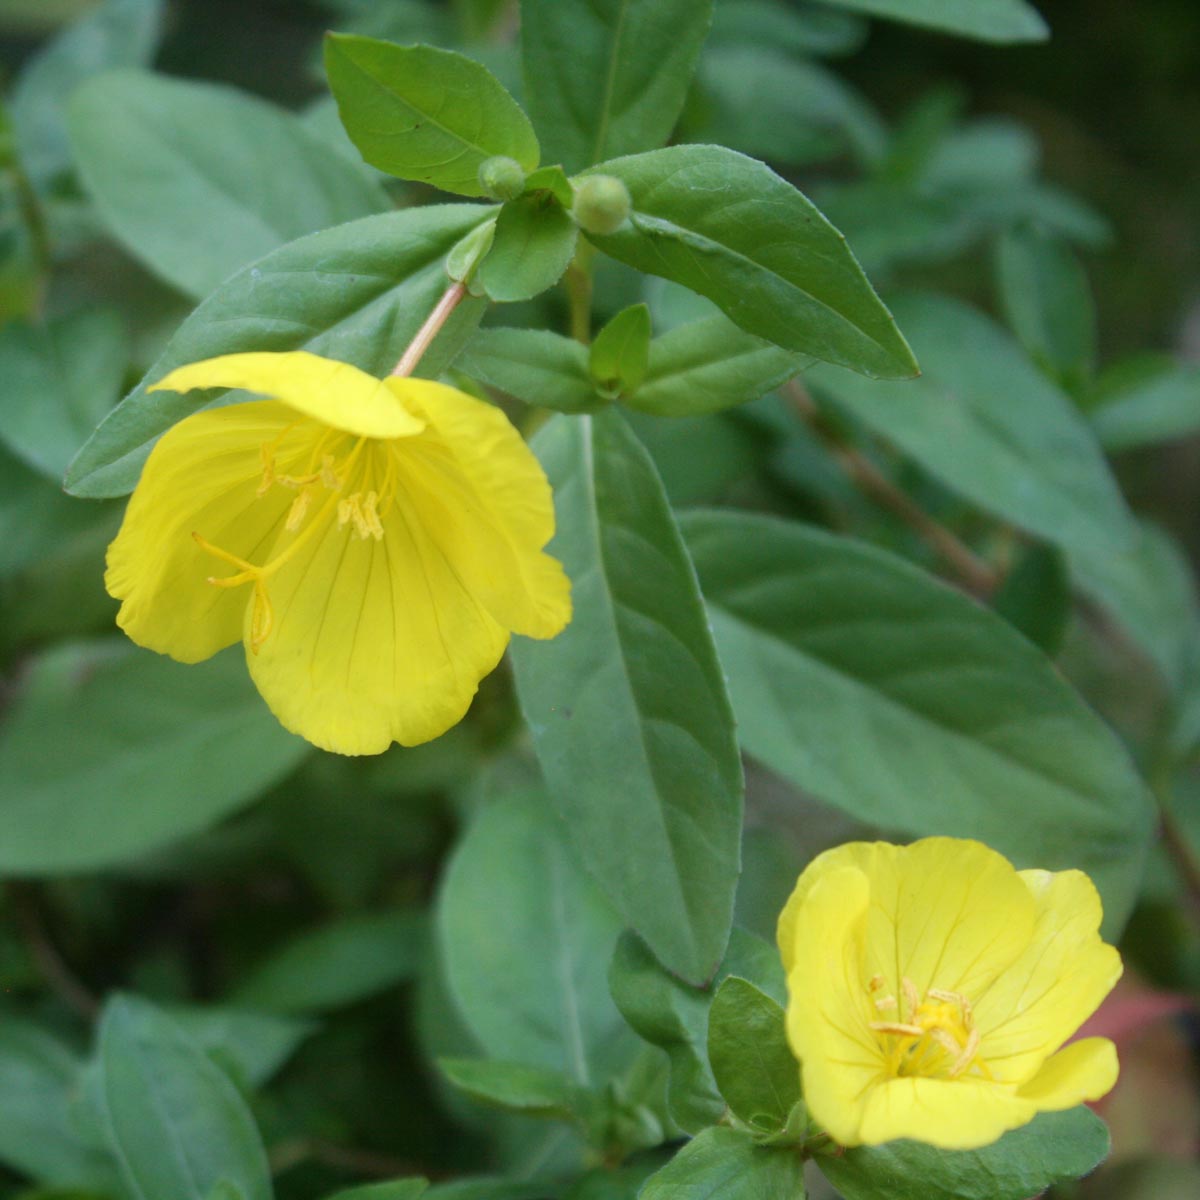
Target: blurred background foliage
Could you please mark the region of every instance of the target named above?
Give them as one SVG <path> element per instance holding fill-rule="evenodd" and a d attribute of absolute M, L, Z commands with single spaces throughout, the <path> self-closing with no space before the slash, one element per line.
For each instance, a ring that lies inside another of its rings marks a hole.
<path fill-rule="evenodd" d="M 358 762 L 321 754 L 279 730 L 229 655 L 188 670 L 125 646 L 114 634 L 101 565 L 122 506 L 67 499 L 54 482 L 97 418 L 142 374 L 199 296 L 127 250 L 92 203 L 54 111 L 74 77 L 47 62 L 47 41 L 95 6 L 80 0 L 0 0 L 0 55 L 8 96 L 0 165 L 0 350 L 5 392 L 45 398 L 38 420 L 0 429 L 0 994 L 0 1196 L 111 1196 L 87 1126 L 90 1023 L 112 992 L 137 992 L 176 1014 L 251 1101 L 282 1195 L 300 1199 L 376 1178 L 420 1172 L 436 1180 L 500 1167 L 528 1176 L 574 1160 L 573 1137 L 514 1117 L 490 1123 L 436 1076 L 432 1056 L 493 1042 L 537 1061 L 538 1013 L 526 1034 L 498 1028 L 438 947 L 475 936 L 490 894 L 471 896 L 462 859 L 475 856 L 469 879 L 518 889 L 495 908 L 518 913 L 549 875 L 509 880 L 505 850 L 552 868 L 561 849 L 524 825 L 520 800 L 492 842 L 461 831 L 486 796 L 520 797 L 538 785 L 505 670 L 487 680 L 467 722 L 431 745 Z M 1096 419 L 1129 500 L 1176 538 L 1166 572 L 1141 580 L 1159 603 L 1177 588 L 1190 648 L 1195 604 L 1182 563 L 1200 555 L 1200 14 L 1194 0 L 1044 0 L 1050 42 L 1000 47 L 819 11 L 794 45 L 721 5 L 677 138 L 720 141 L 766 159 L 806 190 L 845 233 L 877 285 L 947 291 L 1004 318 L 1085 413 L 1158 370 L 1173 379 L 1160 408 Z M 1107 1019 L 1122 1042 L 1126 1078 L 1108 1106 L 1116 1150 L 1112 1165 L 1081 1188 L 1086 1197 L 1163 1200 L 1196 1196 L 1199 1106 L 1190 998 L 1200 993 L 1196 900 L 1200 813 L 1195 682 L 1166 686 L 1147 655 L 1091 610 L 1070 614 L 1061 558 L 1051 550 L 1027 565 L 1006 616 L 1057 655 L 1061 668 L 1124 735 L 1149 774 L 1174 776 L 1176 820 L 1154 860 L 1123 946 L 1135 972 Z M 160 32 L 132 0 L 118 48 L 100 46 L 94 68 L 152 62 L 164 74 L 226 83 L 301 114 L 311 132 L 350 156 L 322 84 L 318 38 L 326 27 L 468 48 L 519 92 L 510 6 L 394 0 L 170 0 Z M 666 423 L 631 413 L 677 504 L 722 501 L 796 515 L 866 537 L 932 567 L 936 561 L 907 525 L 852 485 L 818 434 L 787 426 L 770 399 L 721 416 Z M 765 937 L 800 864 L 819 848 L 865 831 L 752 763 L 740 923 Z M 870 451 L 891 480 L 998 562 L 1015 553 L 997 528 L 908 459 Z M 1081 323 L 1040 322 L 1006 281 L 1065 255 L 1053 285 L 1069 288 L 1052 317 L 1079 301 Z M 607 264 L 596 281 L 599 318 L 639 298 L 631 274 Z M 653 283 L 648 296 L 660 330 L 698 310 L 688 293 Z M 503 310 L 502 324 L 563 323 L 563 299 L 555 294 Z M 834 410 L 833 445 L 868 445 L 849 403 Z M 612 931 L 606 915 L 583 927 L 597 948 L 600 991 Z M 629 1127 L 654 1115 L 614 1092 L 608 1118 Z M 393 203 L 424 203 L 434 194 L 390 181 Z M 499 939 L 517 955 L 531 931 L 516 928 Z M 621 1088 L 638 1074 L 622 1058 Z"/>

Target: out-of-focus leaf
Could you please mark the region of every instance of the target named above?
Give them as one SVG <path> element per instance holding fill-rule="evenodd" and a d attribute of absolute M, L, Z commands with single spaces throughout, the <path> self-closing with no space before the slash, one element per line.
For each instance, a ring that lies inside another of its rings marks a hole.
<path fill-rule="evenodd" d="M 315 1013 L 357 1002 L 414 976 L 421 960 L 425 936 L 425 921 L 417 911 L 399 910 L 391 912 L 358 914 L 300 934 L 280 948 L 238 985 L 230 1002 L 244 1008 L 286 1013 Z"/>
<path fill-rule="evenodd" d="M 1006 44 L 1043 41 L 1050 35 L 1047 25 L 1038 12 L 1027 0 L 825 0 L 833 6 L 986 41 Z"/>
<path fill-rule="evenodd" d="M 588 364 L 590 375 L 607 394 L 616 395 L 632 393 L 641 385 L 647 373 L 650 343 L 652 330 L 649 309 L 645 304 L 636 304 L 620 311 L 596 334 L 589 351 Z"/>
<path fill-rule="evenodd" d="M 546 1116 L 569 1120 L 573 1119 L 582 1096 L 587 1096 L 563 1074 L 542 1068 L 483 1059 L 438 1059 L 439 1069 L 456 1087 L 478 1100 L 504 1108 L 536 1116 Z"/>
<path fill-rule="evenodd" d="M 425 1195 L 429 1186 L 428 1181 L 422 1178 L 411 1178 L 364 1185 L 338 1191 L 326 1200 L 416 1200 Z"/>
<path fill-rule="evenodd" d="M 491 1058 L 565 1072 L 578 1084 L 599 1086 L 631 1061 L 637 1045 L 608 995 L 603 972 L 620 929 L 619 919 L 564 843 L 559 823 L 544 796 L 514 795 L 484 807 L 460 842 L 446 871 L 438 907 L 437 931 L 449 989 L 465 1023 Z"/>
<path fill-rule="evenodd" d="M 892 317 L 876 295 L 842 237 L 801 193 L 760 162 L 721 147 L 682 145 L 608 162 L 596 169 L 624 180 L 634 204 L 630 220 L 614 234 L 588 236 L 606 253 L 635 268 L 676 281 L 709 298 L 743 329 L 785 348 L 877 377 L 908 378 L 918 371 L 915 359 Z"/>
<path fill-rule="evenodd" d="M 168 1015 L 194 1042 L 230 1071 L 234 1078 L 252 1087 L 265 1083 L 279 1070 L 303 1040 L 313 1032 L 314 1027 L 310 1022 L 286 1016 L 242 1010 L 225 1006 L 204 1007 L 171 1007 Z"/>
<path fill-rule="evenodd" d="M 866 22 L 850 13 L 840 13 L 817 4 L 806 4 L 801 7 L 780 5 L 774 0 L 721 0 L 715 6 L 709 42 L 711 46 L 746 45 L 761 48 L 769 47 L 802 55 L 809 54 L 833 56 L 848 54 L 859 48 L 867 35 Z"/>
<path fill-rule="evenodd" d="M 0 1162 L 43 1183 L 62 1186 L 94 1184 L 101 1188 L 108 1180 L 112 1169 L 102 1156 L 86 1147 L 73 1128 L 70 1116 L 70 1094 L 78 1083 L 82 1062 L 55 1036 L 34 1024 L 3 1011 L 0 1015 Z"/>
<path fill-rule="evenodd" d="M 235 271 L 292 239 L 390 208 L 385 191 L 307 129 L 298 118 L 251 95 L 214 84 L 173 79 L 143 71 L 127 70 L 105 74 L 79 89 L 70 106 L 69 128 L 76 164 L 104 222 L 127 249 L 164 280 L 194 297 L 203 297 Z"/>
<path fill-rule="evenodd" d="M 302 740 L 282 730 L 255 692 L 246 674 L 240 647 L 190 667 L 113 640 L 89 645 L 61 645 L 36 660 L 7 715 L 0 739 L 0 873 L 36 875 L 119 864 L 208 826 L 254 798 L 289 771 L 310 749 Z"/>
<path fill-rule="evenodd" d="M 1021 1200 L 1041 1193 L 1050 1185 L 1078 1178 L 1092 1170 L 1109 1153 L 1109 1134 L 1103 1121 L 1084 1106 L 1061 1112 L 1043 1113 L 1026 1126 L 1010 1132 L 991 1145 L 975 1151 L 947 1151 L 922 1143 L 903 1139 L 880 1146 L 851 1148 L 841 1156 L 823 1155 L 818 1159 L 821 1169 L 848 1200 Z"/>
<path fill-rule="evenodd" d="M 511 649 L 520 701 L 552 796 L 583 859 L 620 912 L 666 964 L 694 983 L 707 979 L 720 960 L 728 936 L 739 861 L 742 780 L 728 701 L 693 571 L 651 461 L 619 414 L 609 410 L 594 417 L 557 417 L 540 431 L 533 444 L 555 489 L 558 531 L 550 546 L 573 581 L 573 620 L 564 632 L 549 642 L 516 639 Z"/>
<path fill-rule="evenodd" d="M 526 95 L 548 161 L 561 163 L 570 174 L 609 158 L 658 147 L 667 140 L 680 113 L 699 51 L 711 22 L 712 0 L 524 0 L 521 6 L 521 42 Z"/>
<path fill-rule="evenodd" d="M 271 1200 L 272 1190 L 266 1155 L 250 1112 L 229 1078 L 171 1021 L 150 1003 L 128 995 L 110 1001 L 101 1023 L 100 1040 L 105 1115 L 112 1147 L 126 1187 L 135 1200 L 207 1200 L 215 1187 L 225 1181 L 240 1189 L 246 1200 Z"/>
<path fill-rule="evenodd" d="M 993 606 L 1000 615 L 1051 657 L 1056 656 L 1062 647 L 1072 612 L 1071 580 L 1065 556 L 1057 548 L 1044 543 L 1035 543 L 1022 549 L 1000 588 L 993 598 Z"/>
<path fill-rule="evenodd" d="M 1096 355 L 1095 305 L 1085 271 L 1073 251 L 1063 241 L 1034 226 L 1017 226 L 1002 236 L 997 246 L 996 265 L 999 294 L 1009 324 L 1034 360 L 1070 385 L 1080 385 L 1094 368 Z"/>
<path fill-rule="evenodd" d="M 456 242 L 488 216 L 488 208 L 447 204 L 378 215 L 310 235 L 281 247 L 231 278 L 198 307 L 182 325 L 145 378 L 106 419 L 72 462 L 66 483 L 74 494 L 97 497 L 125 494 L 132 489 L 154 441 L 174 423 L 228 392 L 148 393 L 147 388 L 176 367 L 215 356 L 245 351 L 305 350 L 344 361 L 381 376 L 392 368 L 448 285 L 443 261 Z M 420 373 L 435 377 L 446 367 L 482 314 L 483 301 L 467 300 L 460 305 L 421 362 Z"/>
<path fill-rule="evenodd" d="M 0 328 L 0 370 L 5 381 L 5 401 L 0 407 L 0 438 L 28 464 L 58 483 L 73 456 L 120 394 L 128 357 L 128 345 L 122 321 L 116 311 L 95 307 L 40 325 L 15 320 Z"/>
<path fill-rule="evenodd" d="M 1036 369 L 1010 336 L 977 311 L 943 296 L 919 295 L 898 298 L 893 306 L 912 338 L 922 364 L 922 378 L 906 383 L 871 383 L 846 372 L 817 366 L 805 377 L 874 430 L 890 439 L 938 478 L 980 506 L 1070 551 L 1108 556 L 1133 546 L 1137 529 L 1090 429 L 1066 395 Z"/>
<path fill-rule="evenodd" d="M 1098 381 L 1099 402 L 1089 415 L 1104 447 L 1111 452 L 1119 452 L 1195 434 L 1200 428 L 1200 366 L 1182 363 L 1168 356 L 1144 355 L 1110 368 Z"/>
<path fill-rule="evenodd" d="M 38 183 L 46 183 L 70 166 L 71 156 L 66 125 L 66 106 L 74 90 L 89 77 L 114 68 L 141 65 L 150 61 L 158 45 L 163 7 L 161 0 L 104 0 L 83 17 L 60 32 L 26 64 L 14 88 L 10 108 L 22 166 Z"/>
<path fill-rule="evenodd" d="M 709 513 L 689 515 L 682 525 L 697 566 L 732 693 L 744 749 L 818 798 L 864 820 L 915 834 L 935 833 L 978 838 L 1025 867 L 1082 868 L 1093 877 L 1103 897 L 1108 931 L 1121 929 L 1135 897 L 1153 822 L 1147 791 L 1120 743 L 1037 650 L 996 616 L 897 557 L 875 548 L 805 526 L 757 516 Z"/>
<path fill-rule="evenodd" d="M 391 175 L 432 185 L 464 196 L 483 196 L 478 169 L 491 156 L 514 158 L 527 172 L 539 165 L 539 146 L 528 119 L 499 81 L 482 64 L 455 52 L 425 45 L 403 46 L 360 36 L 329 34 L 324 45 L 326 69 L 344 126 L 366 161 Z"/>

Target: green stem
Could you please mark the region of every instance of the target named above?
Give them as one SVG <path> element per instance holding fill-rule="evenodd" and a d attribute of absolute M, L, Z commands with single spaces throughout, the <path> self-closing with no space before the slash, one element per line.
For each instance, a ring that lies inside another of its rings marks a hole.
<path fill-rule="evenodd" d="M 591 339 L 591 311 L 593 288 L 591 264 L 595 252 L 590 244 L 581 240 L 575 256 L 567 270 L 564 280 L 568 298 L 570 314 L 570 337 L 587 346 Z"/>

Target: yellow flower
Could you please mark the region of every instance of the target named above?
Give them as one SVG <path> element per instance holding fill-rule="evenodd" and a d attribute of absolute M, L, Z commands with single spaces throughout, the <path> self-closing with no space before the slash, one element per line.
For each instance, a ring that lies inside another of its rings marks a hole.
<path fill-rule="evenodd" d="M 1114 1085 L 1118 1069 L 1114 1045 L 1105 1038 L 1087 1038 L 1061 1048 L 1112 988 L 1123 969 L 1117 951 L 1100 940 L 1101 902 L 1091 881 L 1079 871 L 1016 870 L 1004 857 L 975 841 L 932 837 L 905 847 L 854 842 L 822 854 L 804 871 L 779 920 L 778 937 L 789 988 L 787 1035 L 801 1066 L 805 1098 L 811 1113 L 837 1143 L 850 1146 L 910 1138 L 952 1150 L 984 1146 L 1043 1111 L 1064 1109 L 1101 1097 Z"/>
<path fill-rule="evenodd" d="M 555 636 L 570 618 L 569 584 L 559 563 L 542 551 L 555 530 L 551 491 L 538 463 L 501 411 L 440 383 L 415 378 L 376 379 L 349 365 L 294 352 L 234 354 L 172 371 L 155 389 L 240 388 L 274 397 L 197 412 L 169 430 L 154 447 L 108 555 L 107 589 L 122 602 L 117 622 L 135 642 L 184 662 L 197 662 L 242 639 L 254 683 L 283 725 L 321 747 L 347 754 L 381 753 L 393 740 L 409 746 L 435 738 L 463 717 L 482 677 L 497 665 L 512 631 L 540 639 Z"/>

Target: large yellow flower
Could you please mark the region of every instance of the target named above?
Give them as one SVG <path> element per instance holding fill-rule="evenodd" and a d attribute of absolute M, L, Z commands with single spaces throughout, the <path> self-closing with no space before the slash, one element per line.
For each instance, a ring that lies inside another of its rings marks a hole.
<path fill-rule="evenodd" d="M 394 741 L 410 746 L 434 738 L 462 718 L 482 677 L 497 665 L 512 631 L 536 638 L 553 637 L 570 618 L 569 584 L 559 563 L 542 551 L 555 529 L 551 492 L 538 463 L 501 411 L 440 383 L 412 378 L 375 379 L 353 367 L 302 352 L 235 354 L 173 370 L 156 389 L 242 388 L 274 398 L 201 411 L 170 429 L 154 447 L 108 556 L 106 587 L 122 604 L 117 621 L 134 641 L 184 662 L 197 662 L 242 639 L 253 681 L 283 725 L 323 748 L 347 754 L 379 753 Z"/>
<path fill-rule="evenodd" d="M 984 1146 L 1043 1111 L 1064 1109 L 1103 1096 L 1115 1083 L 1118 1067 L 1113 1043 L 1090 1037 L 1062 1047 L 1111 989 L 1122 972 L 1118 953 L 1099 939 L 1101 904 L 1092 882 L 1081 872 L 1016 871 L 1004 857 L 974 841 L 932 837 L 904 847 L 881 843 L 851 843 L 822 854 L 804 871 L 779 920 L 778 937 L 789 986 L 788 1037 L 801 1065 L 805 1098 L 811 1113 L 836 1142 L 849 1147 L 911 1137 L 949 1150 Z"/>

